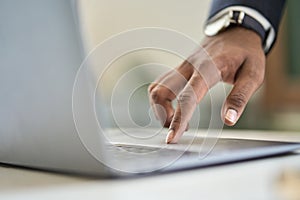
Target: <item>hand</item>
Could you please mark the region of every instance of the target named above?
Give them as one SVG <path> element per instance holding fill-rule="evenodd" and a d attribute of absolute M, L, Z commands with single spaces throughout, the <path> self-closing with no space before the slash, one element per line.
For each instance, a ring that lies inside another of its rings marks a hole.
<path fill-rule="evenodd" d="M 179 139 L 188 128 L 188 123 L 197 105 L 213 85 L 220 81 L 233 84 L 233 88 L 226 100 L 221 111 L 221 116 L 225 124 L 231 126 L 235 124 L 243 112 L 247 103 L 256 90 L 260 87 L 264 80 L 265 66 L 265 55 L 263 51 L 261 38 L 254 31 L 239 27 L 233 27 L 213 37 L 206 37 L 202 43 L 202 48 L 199 49 L 178 67 L 170 71 L 159 78 L 153 83 L 148 88 L 150 103 L 158 120 L 160 120 L 163 126 L 169 128 L 168 135 L 166 139 L 166 143 L 177 143 Z M 176 110 L 172 107 L 172 102 L 177 96 L 178 104 Z"/>

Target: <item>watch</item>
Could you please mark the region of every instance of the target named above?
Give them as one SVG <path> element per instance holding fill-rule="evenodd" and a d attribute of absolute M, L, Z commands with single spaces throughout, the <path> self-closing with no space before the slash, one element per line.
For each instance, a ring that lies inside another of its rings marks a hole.
<path fill-rule="evenodd" d="M 263 47 L 265 46 L 265 42 L 268 35 L 269 31 L 264 29 L 264 27 L 256 20 L 242 11 L 234 10 L 230 10 L 230 11 L 225 13 L 222 15 L 215 18 L 214 17 L 209 20 L 208 21 L 205 27 L 204 31 L 205 35 L 209 36 L 213 36 L 216 35 L 226 29 L 232 25 L 246 27 L 244 28 L 250 29 L 256 32 L 261 38 Z"/>

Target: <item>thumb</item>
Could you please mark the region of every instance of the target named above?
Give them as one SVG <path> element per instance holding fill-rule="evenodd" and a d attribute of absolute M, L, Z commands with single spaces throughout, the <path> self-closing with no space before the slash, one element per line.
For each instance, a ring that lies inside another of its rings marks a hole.
<path fill-rule="evenodd" d="M 249 64 L 249 62 L 245 62 L 241 70 L 232 90 L 228 96 L 222 110 L 222 118 L 225 124 L 232 126 L 237 122 L 244 110 L 250 98 L 261 85 L 263 81 L 264 77 L 264 68 L 254 66 Z"/>

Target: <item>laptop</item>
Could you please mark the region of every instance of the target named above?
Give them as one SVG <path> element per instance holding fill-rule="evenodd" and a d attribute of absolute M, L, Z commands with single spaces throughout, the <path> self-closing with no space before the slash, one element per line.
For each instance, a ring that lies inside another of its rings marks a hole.
<path fill-rule="evenodd" d="M 128 176 L 140 174 L 150 174 L 202 167 L 239 161 L 281 154 L 295 150 L 300 148 L 300 143 L 292 143 L 225 138 L 205 136 L 207 131 L 196 130 L 188 132 L 177 145 L 165 145 L 164 140 L 167 131 L 163 129 L 110 129 L 98 127 L 96 119 L 85 118 L 93 114 L 88 80 L 82 76 L 85 85 L 79 91 L 74 93 L 74 83 L 78 77 L 78 71 L 84 58 L 82 43 L 76 18 L 76 4 L 74 10 L 74 2 L 55 0 L 47 1 L 29 0 L 25 2 L 10 0 L 3 0 L 0 7 L 0 44 L 0 58 L 1 62 L 0 73 L 0 162 L 6 164 L 65 173 L 89 175 L 103 177 Z M 107 122 L 104 110 L 99 120 L 105 126 Z M 210 130 L 217 134 L 219 130 Z"/>

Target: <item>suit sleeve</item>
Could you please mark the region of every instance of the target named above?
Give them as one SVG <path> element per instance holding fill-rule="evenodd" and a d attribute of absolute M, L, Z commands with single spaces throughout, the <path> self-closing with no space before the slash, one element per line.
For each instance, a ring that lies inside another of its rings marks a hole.
<path fill-rule="evenodd" d="M 228 7 L 233 6 L 243 6 L 251 8 L 259 12 L 270 22 L 274 29 L 276 33 L 277 33 L 283 9 L 285 2 L 285 0 L 212 0 L 212 3 L 209 15 L 209 19 L 222 10 Z"/>

